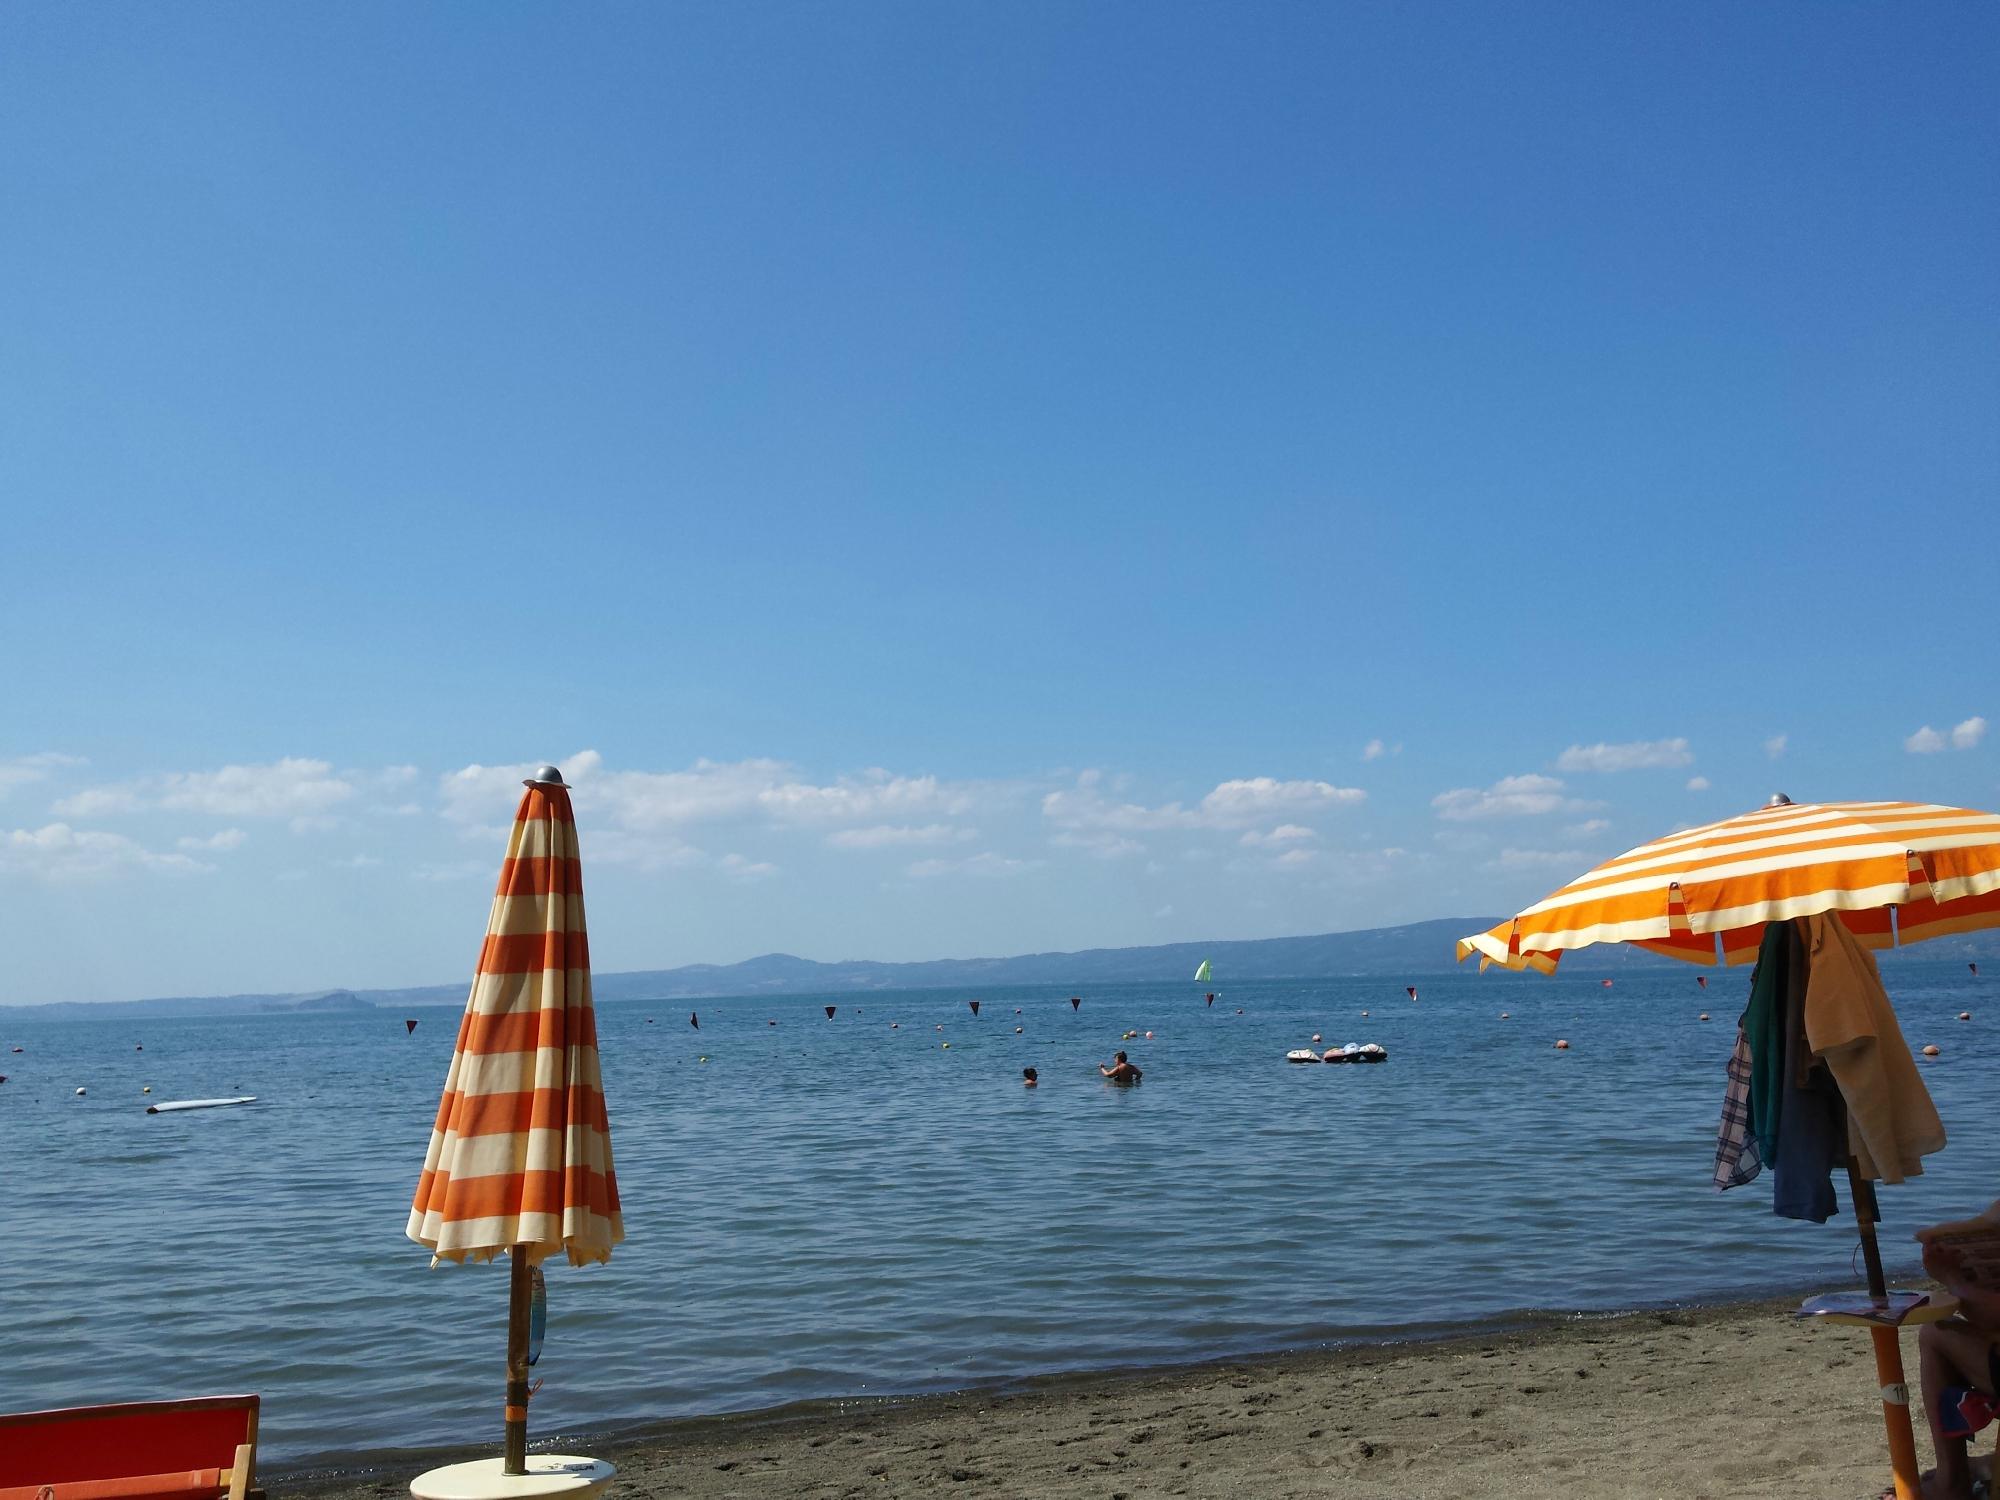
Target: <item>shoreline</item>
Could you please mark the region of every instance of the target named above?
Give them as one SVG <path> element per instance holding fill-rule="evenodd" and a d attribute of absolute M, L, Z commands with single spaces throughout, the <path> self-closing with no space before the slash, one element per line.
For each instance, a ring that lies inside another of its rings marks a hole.
<path fill-rule="evenodd" d="M 943 1393 L 811 1400 L 744 1412 L 635 1422 L 535 1441 L 539 1451 L 587 1452 L 619 1466 L 614 1493 L 711 1497 L 790 1494 L 1270 1495 L 1521 1496 L 1565 1473 L 1588 1480 L 1590 1495 L 1877 1495 L 1888 1476 L 1869 1340 L 1858 1332 L 1794 1319 L 1801 1293 L 1703 1305 L 1671 1304 L 1618 1312 L 1531 1312 L 1483 1326 L 1170 1365 L 1060 1372 Z M 314 1455 L 263 1469 L 268 1489 L 323 1500 L 386 1500 L 429 1467 L 497 1453 L 497 1429 L 491 1441 L 461 1447 Z M 1929 1449 L 1920 1411 L 1914 1411 L 1921 1453 Z M 1915 1342 L 1904 1342 L 1914 1388 Z"/>

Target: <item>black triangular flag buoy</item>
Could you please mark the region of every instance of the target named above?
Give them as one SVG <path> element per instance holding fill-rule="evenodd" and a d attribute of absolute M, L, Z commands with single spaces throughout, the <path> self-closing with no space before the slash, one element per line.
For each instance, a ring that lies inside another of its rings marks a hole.
<path fill-rule="evenodd" d="M 418 1024 L 417 1019 L 405 1019 L 406 1031 L 406 1035 L 413 1033 Z"/>
<path fill-rule="evenodd" d="M 972 1000 L 968 1002 L 970 1010 L 973 1016 L 978 1017 L 980 1006 L 980 1001 L 976 1000 Z"/>
<path fill-rule="evenodd" d="M 699 1031 L 698 1013 L 691 1012 L 690 1019 L 691 1027 Z"/>
<path fill-rule="evenodd" d="M 1077 996 L 1071 996 L 1070 1001 L 1073 1011 L 1080 1009 L 1081 999 Z"/>
<path fill-rule="evenodd" d="M 824 1007 L 826 1017 L 830 1020 L 835 1016 L 837 1006 L 829 1005 Z"/>
<path fill-rule="evenodd" d="M 1206 995 L 1206 1002 L 1207 1006 L 1212 1007 L 1216 997 L 1214 993 L 1211 992 Z"/>

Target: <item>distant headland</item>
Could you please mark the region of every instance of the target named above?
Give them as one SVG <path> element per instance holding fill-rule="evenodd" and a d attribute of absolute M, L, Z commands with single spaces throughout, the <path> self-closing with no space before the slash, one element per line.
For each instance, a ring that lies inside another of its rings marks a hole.
<path fill-rule="evenodd" d="M 1095 984 L 1187 981 L 1203 958 L 1213 963 L 1216 990 L 1242 981 L 1379 975 L 1414 977 L 1461 971 L 1453 961 L 1455 939 L 1493 925 L 1494 917 L 1456 917 L 1396 926 L 1311 935 L 1030 954 L 1008 957 L 891 962 L 871 960 L 820 961 L 777 952 L 726 965 L 696 964 L 669 969 L 595 973 L 592 986 L 599 1001 L 701 999 L 733 996 L 832 995 L 900 990 L 1048 984 L 1069 991 Z M 469 980 L 407 988 L 169 997 L 123 1001 L 8 1004 L 5 1013 L 22 1017 L 219 1016 L 395 1009 L 463 1002 Z M 1568 957 L 1566 972 L 1612 973 L 1668 965 L 1672 962 L 1624 945 L 1603 945 Z M 1919 959 L 2000 961 L 2000 930 L 1927 942 L 1902 952 Z"/>

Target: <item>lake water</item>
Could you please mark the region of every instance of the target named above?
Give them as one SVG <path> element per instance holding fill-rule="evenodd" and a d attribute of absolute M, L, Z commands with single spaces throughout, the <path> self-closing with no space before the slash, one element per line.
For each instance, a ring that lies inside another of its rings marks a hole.
<path fill-rule="evenodd" d="M 601 1047 L 628 1238 L 607 1267 L 549 1267 L 550 1317 L 533 1432 L 592 1432 L 639 1419 L 761 1408 L 805 1398 L 913 1393 L 1080 1367 L 1166 1362 L 1472 1324 L 1540 1310 L 1596 1310 L 1858 1283 L 1850 1218 L 1815 1227 L 1772 1217 L 1767 1178 L 1722 1197 L 1708 1186 L 1716 1118 L 1747 971 L 1716 972 L 1705 994 L 1682 969 L 1617 977 L 1433 976 L 1412 1004 L 1397 980 L 1225 983 L 1212 1010 L 1195 984 L 1093 989 L 1078 1012 L 1051 991 L 908 992 L 814 998 L 703 1000 L 696 1034 L 683 1001 L 601 1006 Z M 265 1454 L 279 1468 L 338 1453 L 498 1440 L 506 1281 L 503 1265 L 434 1269 L 403 1229 L 455 1033 L 456 1011 L 433 1009 L 407 1037 L 400 1013 L 209 1020 L 20 1021 L 0 1010 L 1 1410 L 242 1390 L 263 1394 Z M 1884 969 L 1911 1042 L 1945 1049 L 1924 1071 L 1955 1140 L 1918 1183 L 1884 1190 L 1885 1248 L 1908 1271 L 1912 1226 L 1981 1209 L 1997 1191 L 1981 1143 L 1999 1093 L 1985 987 L 1961 966 L 1900 961 Z M 1282 1054 L 1316 1033 L 1388 1047 L 1382 1067 L 1287 1066 Z M 148 1117 L 152 1099 L 258 1094 L 254 1107 Z M 1136 1090 L 1103 1085 L 1093 1067 L 1123 1045 L 1147 1072 Z"/>

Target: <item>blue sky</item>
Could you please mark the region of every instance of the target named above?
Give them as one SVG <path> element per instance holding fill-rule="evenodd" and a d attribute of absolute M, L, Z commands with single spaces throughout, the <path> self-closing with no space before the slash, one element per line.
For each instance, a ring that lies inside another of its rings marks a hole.
<path fill-rule="evenodd" d="M 618 968 L 796 953 L 901 958 L 1327 930 L 1518 906 L 1598 856 L 1787 792 L 2000 805 L 1995 559 L 2000 533 L 2000 127 L 1990 103 L 2000 15 L 1987 7 L 1065 5 L 188 7 L 20 5 L 0 16 L 0 503 L 6 507 L 0 873 L 10 952 L 0 1002 L 437 981 L 469 974 L 517 777 L 490 769 L 556 756 L 576 768 L 597 963 Z"/>

